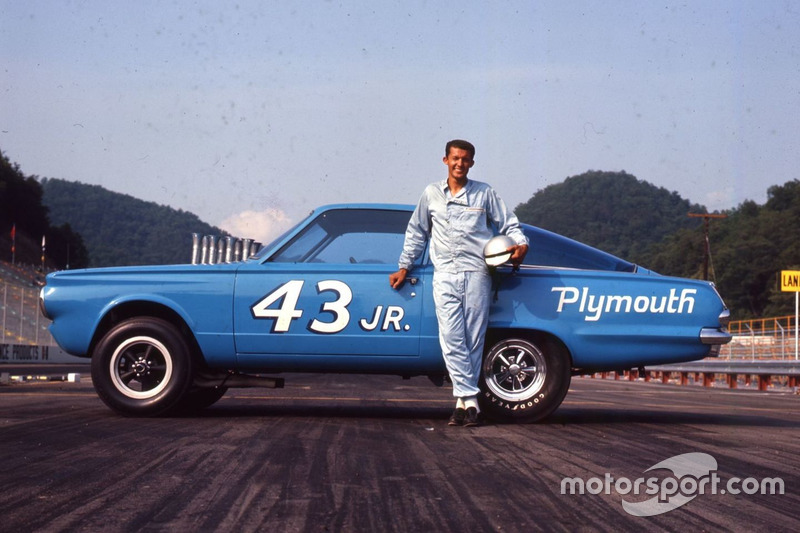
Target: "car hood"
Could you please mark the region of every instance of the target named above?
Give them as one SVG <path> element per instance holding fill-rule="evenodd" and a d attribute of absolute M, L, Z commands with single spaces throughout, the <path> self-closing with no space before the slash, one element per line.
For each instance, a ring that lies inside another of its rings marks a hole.
<path fill-rule="evenodd" d="M 47 275 L 47 282 L 63 279 L 71 279 L 92 277 L 137 276 L 189 273 L 195 274 L 206 272 L 234 272 L 244 263 L 238 263 L 208 264 L 156 265 L 105 267 L 57 271 Z"/>

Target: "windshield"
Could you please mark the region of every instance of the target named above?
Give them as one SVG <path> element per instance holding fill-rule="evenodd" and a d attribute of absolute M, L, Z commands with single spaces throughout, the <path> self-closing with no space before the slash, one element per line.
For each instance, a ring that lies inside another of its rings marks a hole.
<path fill-rule="evenodd" d="M 285 238 L 285 237 L 293 232 L 307 220 L 311 215 L 307 216 L 299 222 L 295 224 L 289 229 L 284 232 L 279 236 L 271 241 L 270 243 L 264 246 L 255 254 L 249 258 L 255 260 L 259 260 L 265 256 L 274 246 Z"/>

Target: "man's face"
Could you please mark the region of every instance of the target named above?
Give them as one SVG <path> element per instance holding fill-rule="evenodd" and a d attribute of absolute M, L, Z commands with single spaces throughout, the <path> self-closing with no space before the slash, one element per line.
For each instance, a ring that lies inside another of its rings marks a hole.
<path fill-rule="evenodd" d="M 448 177 L 458 181 L 462 181 L 466 179 L 470 168 L 473 166 L 474 162 L 468 151 L 460 148 L 452 147 L 451 148 L 447 156 L 443 158 L 443 162 L 448 166 Z"/>

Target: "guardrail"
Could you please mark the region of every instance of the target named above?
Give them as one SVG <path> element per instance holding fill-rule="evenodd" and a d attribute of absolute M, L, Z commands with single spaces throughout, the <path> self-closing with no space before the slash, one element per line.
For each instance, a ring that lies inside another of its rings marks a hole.
<path fill-rule="evenodd" d="M 600 372 L 591 375 L 606 378 L 612 373 L 615 379 L 626 379 L 632 381 L 642 377 L 646 383 L 654 379 L 666 384 L 677 378 L 679 385 L 687 385 L 691 382 L 702 382 L 703 386 L 710 387 L 715 385 L 718 376 L 724 376 L 724 380 L 728 387 L 733 389 L 737 388 L 741 377 L 746 386 L 750 386 L 755 377 L 759 391 L 767 391 L 773 383 L 773 378 L 779 378 L 789 387 L 797 391 L 800 387 L 800 362 L 795 361 L 764 360 L 755 362 L 722 360 L 703 360 L 701 361 L 664 365 L 658 365 L 640 369 L 620 372 Z"/>

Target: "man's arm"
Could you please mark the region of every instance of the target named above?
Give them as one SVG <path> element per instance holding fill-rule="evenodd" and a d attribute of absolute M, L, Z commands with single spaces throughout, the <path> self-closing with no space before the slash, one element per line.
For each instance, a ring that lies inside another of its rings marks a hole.
<path fill-rule="evenodd" d="M 489 196 L 489 215 L 500 233 L 506 235 L 515 241 L 515 245 L 506 250 L 512 253 L 510 261 L 517 268 L 523 261 L 529 249 L 529 243 L 527 238 L 521 228 L 518 219 L 515 214 L 508 209 L 505 203 L 492 188 Z"/>
<path fill-rule="evenodd" d="M 428 206 L 427 189 L 422 195 L 410 219 L 406 230 L 403 249 L 399 259 L 399 270 L 389 276 L 390 286 L 395 289 L 399 289 L 403 284 L 409 272 L 413 267 L 414 264 L 424 250 L 430 235 L 430 220 Z"/>

